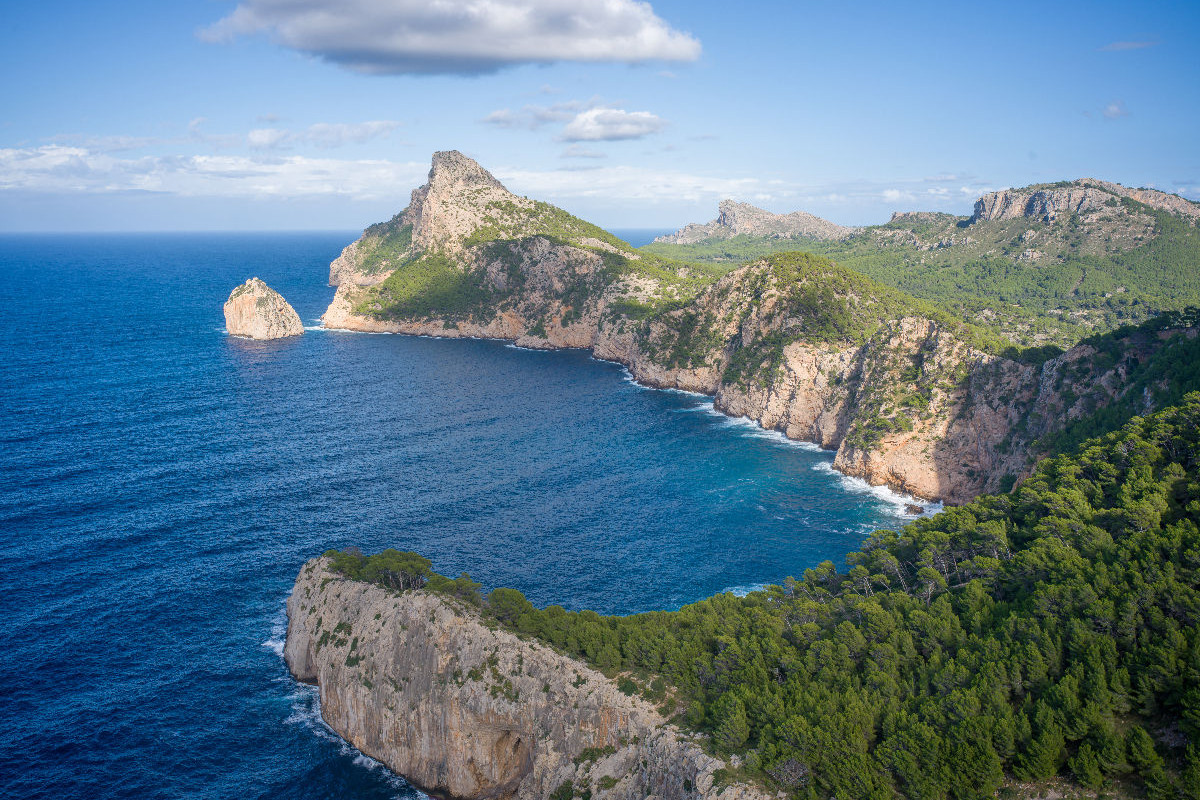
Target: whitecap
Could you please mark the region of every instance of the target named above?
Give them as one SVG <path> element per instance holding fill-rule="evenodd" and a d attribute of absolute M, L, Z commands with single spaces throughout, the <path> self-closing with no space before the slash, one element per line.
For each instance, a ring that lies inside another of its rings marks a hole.
<path fill-rule="evenodd" d="M 854 493 L 871 495 L 878 500 L 894 507 L 896 515 L 909 519 L 933 515 L 943 510 L 943 504 L 918 498 L 908 494 L 897 492 L 885 485 L 872 485 L 862 478 L 844 475 L 833 468 L 832 464 L 824 460 L 812 466 L 813 471 L 821 472 L 837 478 L 843 489 Z M 917 506 L 923 509 L 920 514 L 912 514 L 906 510 L 909 505 Z"/>
<path fill-rule="evenodd" d="M 721 590 L 718 594 L 731 593 L 738 597 L 744 597 L 753 592 L 765 590 L 767 584 L 759 583 L 760 584 L 740 585 L 731 586 Z"/>

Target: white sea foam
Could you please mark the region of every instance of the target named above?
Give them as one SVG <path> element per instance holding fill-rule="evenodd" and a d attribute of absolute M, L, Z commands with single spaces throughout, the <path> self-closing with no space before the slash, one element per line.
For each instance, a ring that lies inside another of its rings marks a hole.
<path fill-rule="evenodd" d="M 765 590 L 766 584 L 761 584 L 741 585 L 727 587 L 718 593 L 731 593 L 738 597 L 744 597 L 753 592 Z"/>
<path fill-rule="evenodd" d="M 324 720 L 321 714 L 319 690 L 317 686 L 299 683 L 289 676 L 279 678 L 290 685 L 291 691 L 288 696 L 290 711 L 283 724 L 302 726 L 318 738 L 336 745 L 340 754 L 351 758 L 355 765 L 376 773 L 394 790 L 396 800 L 408 800 L 418 798 L 432 799 L 417 790 L 401 777 L 393 773 L 384 765 L 359 751 L 339 736 Z M 270 638 L 261 643 L 282 659 L 287 628 L 286 607 L 285 603 L 272 620 Z"/>
<path fill-rule="evenodd" d="M 844 490 L 859 494 L 867 494 L 894 507 L 899 516 L 913 519 L 924 516 L 931 516 L 941 511 L 943 507 L 943 503 L 924 500 L 908 494 L 897 492 L 884 485 L 872 485 L 862 478 L 844 475 L 833 468 L 829 462 L 822 461 L 812 466 L 812 470 L 824 473 L 836 478 Z M 905 506 L 914 505 L 924 509 L 920 515 L 907 513 Z"/>

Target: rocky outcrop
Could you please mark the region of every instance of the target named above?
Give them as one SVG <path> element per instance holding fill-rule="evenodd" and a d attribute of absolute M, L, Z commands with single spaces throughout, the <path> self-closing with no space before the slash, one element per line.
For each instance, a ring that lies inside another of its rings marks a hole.
<path fill-rule="evenodd" d="M 421 590 L 398 594 L 370 584 L 350 580 L 329 571 L 327 559 L 313 559 L 302 568 L 288 602 L 287 665 L 297 679 L 319 685 L 322 718 L 349 743 L 427 791 L 455 798 L 543 800 L 569 784 L 576 794 L 588 791 L 595 800 L 680 800 L 721 796 L 724 800 L 766 800 L 766 793 L 746 785 L 715 786 L 715 773 L 726 765 L 705 753 L 698 742 L 668 723 L 652 704 L 620 692 L 613 681 L 575 660 L 482 621 L 471 608 Z"/>
<path fill-rule="evenodd" d="M 843 239 L 854 233 L 858 229 L 842 226 L 802 211 L 778 215 L 746 203 L 741 203 L 729 199 L 720 201 L 718 218 L 706 224 L 691 223 L 673 234 L 656 238 L 655 243 L 690 244 L 713 239 L 726 239 L 741 235 L 775 238 L 805 238 L 815 240 L 832 240 Z"/>
<path fill-rule="evenodd" d="M 537 206 L 535 202 L 508 192 L 499 181 L 475 161 L 457 151 L 434 152 L 427 183 L 413 190 L 409 206 L 390 221 L 367 228 L 361 238 L 347 246 L 330 267 L 330 286 L 348 285 L 369 286 L 378 284 L 407 260 L 428 252 L 438 252 L 453 257 L 462 255 L 466 237 L 484 227 L 504 228 L 508 235 L 519 235 Z"/>
<path fill-rule="evenodd" d="M 1018 189 L 1009 189 L 985 194 L 977 200 L 970 222 L 1001 220 L 1025 217 L 1051 222 L 1068 214 L 1089 215 L 1103 213 L 1118 215 L 1124 213 L 1117 198 L 1129 198 L 1152 208 L 1179 215 L 1193 222 L 1200 219 L 1200 205 L 1178 196 L 1151 189 L 1131 189 L 1115 183 L 1088 178 L 1077 181 Z"/>
<path fill-rule="evenodd" d="M 233 290 L 223 307 L 227 332 L 233 335 L 263 340 L 283 338 L 303 334 L 303 326 L 297 313 L 280 294 L 269 287 L 266 283 L 255 276 Z"/>

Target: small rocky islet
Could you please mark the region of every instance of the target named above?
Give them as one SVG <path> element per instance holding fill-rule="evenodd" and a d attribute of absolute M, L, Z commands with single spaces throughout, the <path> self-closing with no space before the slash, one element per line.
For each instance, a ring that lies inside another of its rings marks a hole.
<path fill-rule="evenodd" d="M 253 277 L 232 290 L 223 307 L 227 334 L 259 340 L 270 340 L 302 335 L 304 331 L 303 325 L 296 311 L 282 296 L 257 277 Z"/>

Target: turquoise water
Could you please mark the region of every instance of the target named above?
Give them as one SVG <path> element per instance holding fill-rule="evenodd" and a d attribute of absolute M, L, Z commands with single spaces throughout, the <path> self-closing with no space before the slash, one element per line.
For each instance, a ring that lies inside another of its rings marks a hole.
<path fill-rule="evenodd" d="M 714 413 L 707 397 L 639 388 L 620 367 L 577 352 L 530 352 L 500 343 L 309 331 L 301 338 L 261 343 L 226 337 L 220 307 L 232 287 L 255 274 L 285 295 L 312 327 L 328 302 L 327 265 L 354 233 L 297 235 L 0 236 L 0 335 L 5 346 L 0 366 L 0 614 L 5 621 L 6 702 L 0 705 L 0 795 L 16 797 L 376 798 L 412 795 L 403 782 L 347 747 L 320 724 L 312 691 L 291 681 L 279 657 L 285 596 L 303 560 L 331 547 L 416 549 L 447 574 L 468 571 L 487 586 L 516 586 L 537 603 L 620 613 L 677 607 L 723 590 L 748 590 L 853 550 L 870 530 L 902 523 L 900 499 L 833 473 L 830 455 Z"/>

